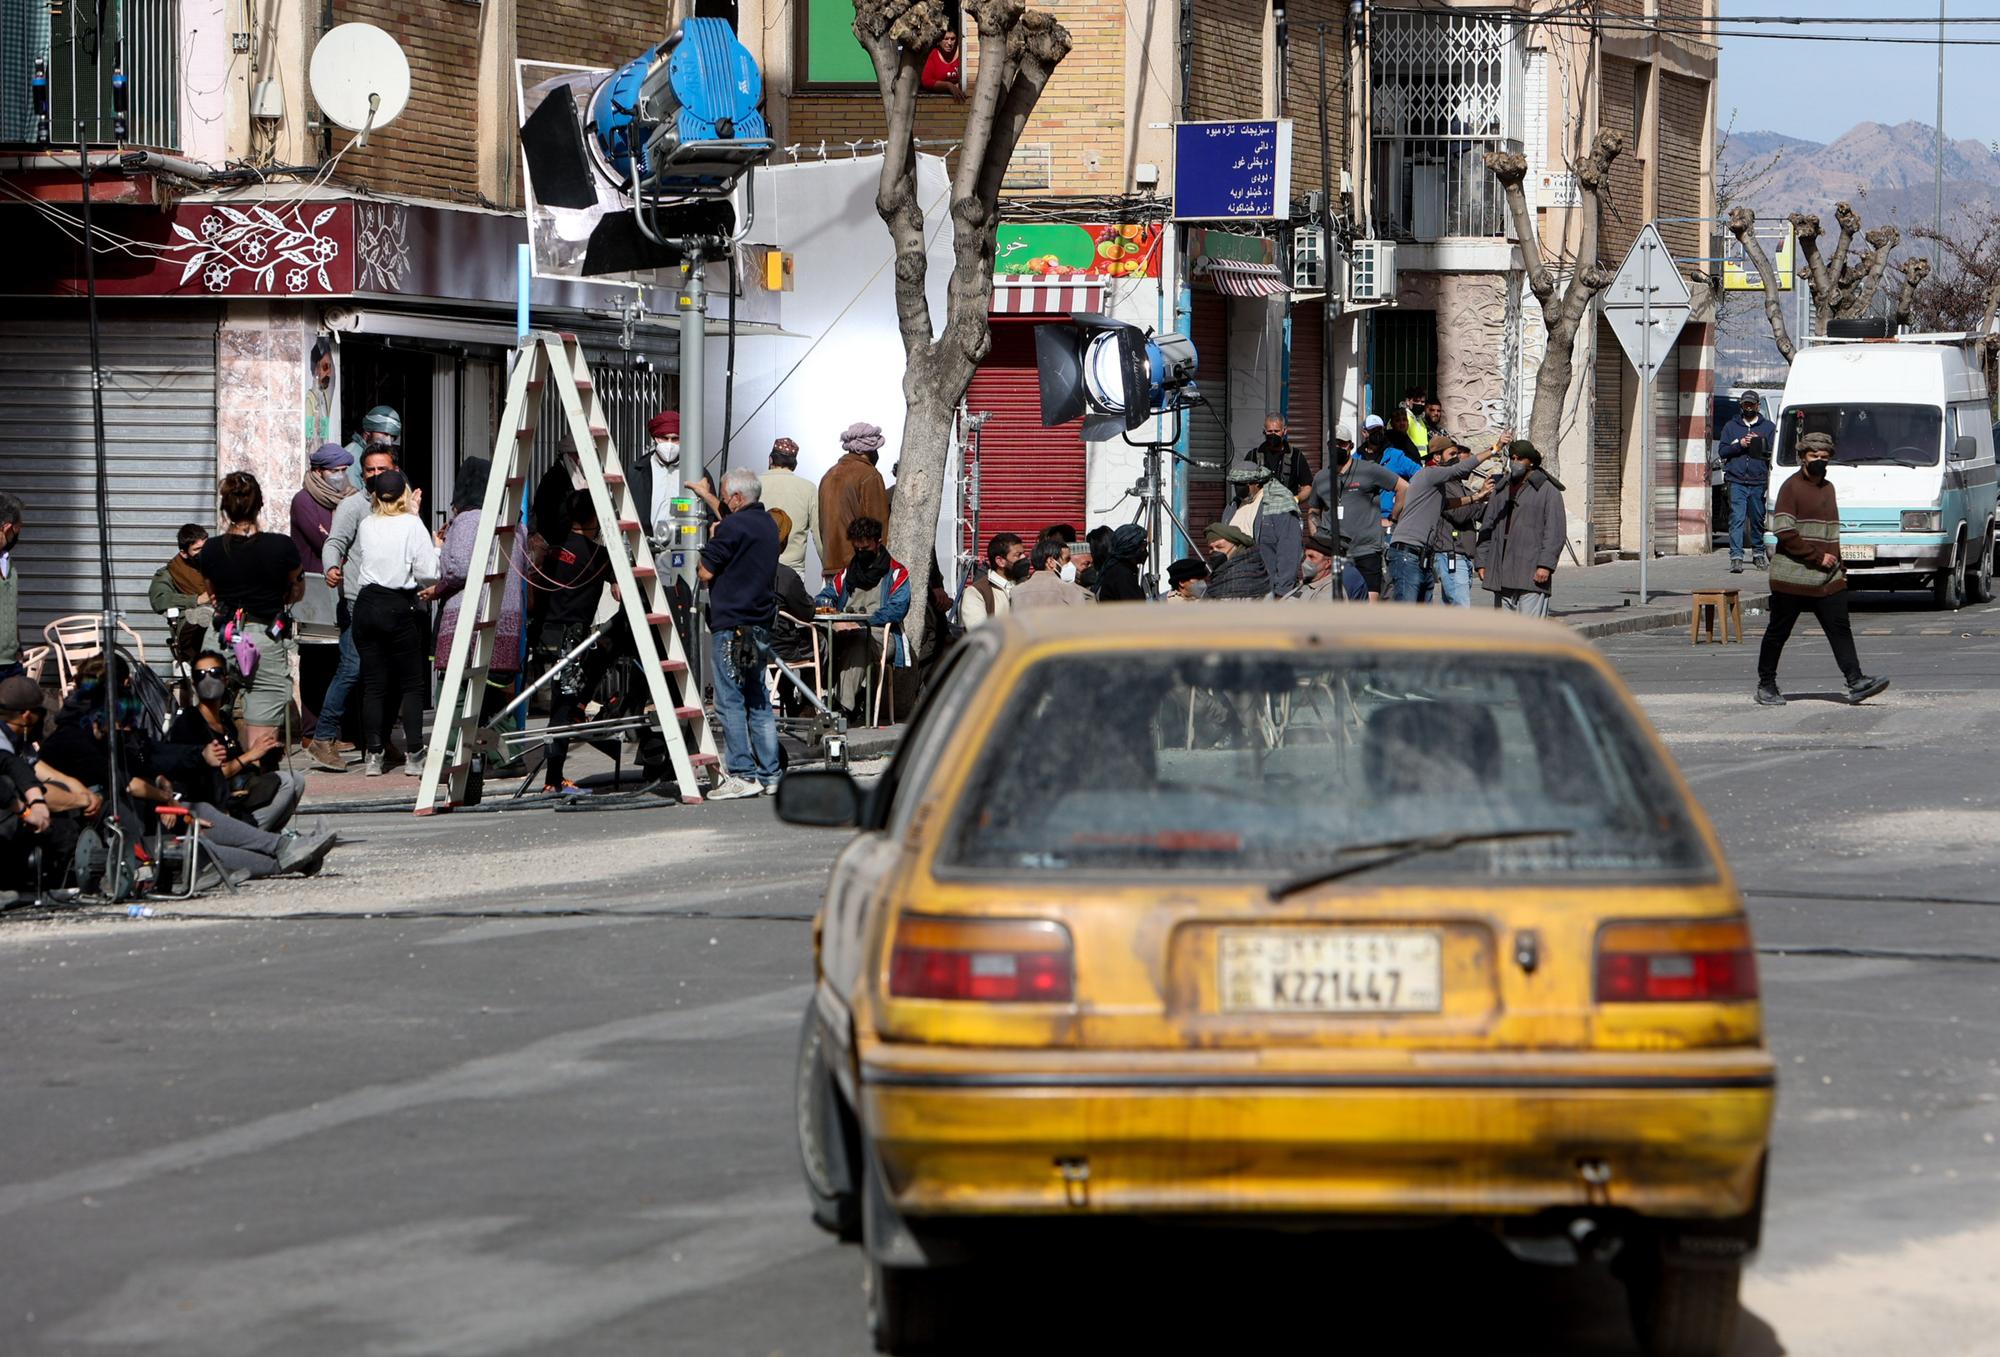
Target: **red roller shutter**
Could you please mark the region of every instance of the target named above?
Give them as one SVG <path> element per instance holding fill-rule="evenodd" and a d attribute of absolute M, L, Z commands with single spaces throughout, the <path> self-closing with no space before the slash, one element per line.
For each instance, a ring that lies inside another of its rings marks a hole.
<path fill-rule="evenodd" d="M 1195 291 L 1192 300 L 1192 321 L 1190 334 L 1197 351 L 1197 385 L 1205 401 L 1187 414 L 1188 451 L 1195 464 L 1188 468 L 1187 527 L 1199 549 L 1206 525 L 1225 516 L 1226 487 L 1224 477 L 1228 455 L 1226 424 L 1228 416 L 1228 326 L 1227 299 L 1213 292 Z"/>
<path fill-rule="evenodd" d="M 969 414 L 990 413 L 990 418 L 979 431 L 980 508 L 978 543 L 967 545 L 974 554 L 983 553 L 985 542 L 1000 532 L 1013 532 L 1031 545 L 1045 526 L 1070 523 L 1081 534 L 1085 529 L 1086 454 L 1079 420 L 1054 428 L 1042 427 L 1034 341 L 1035 321 L 993 319 L 992 348 L 967 388 L 966 405 Z"/>

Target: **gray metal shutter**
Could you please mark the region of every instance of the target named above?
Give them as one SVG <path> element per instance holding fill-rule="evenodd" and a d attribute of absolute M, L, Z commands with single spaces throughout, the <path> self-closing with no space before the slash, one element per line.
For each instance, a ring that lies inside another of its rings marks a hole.
<path fill-rule="evenodd" d="M 152 574 L 176 552 L 176 531 L 183 522 L 216 523 L 216 313 L 177 305 L 142 309 L 107 306 L 100 326 L 114 580 L 119 607 L 144 638 L 149 661 L 165 654 L 165 627 L 145 599 Z M 20 616 L 23 646 L 39 644 L 41 627 L 57 616 L 101 611 L 88 336 L 81 310 L 41 302 L 35 319 L 0 312 L 0 487 L 25 503 L 23 536 L 14 561 L 21 573 Z"/>
<path fill-rule="evenodd" d="M 1588 500 L 1589 520 L 1597 552 L 1616 552 L 1623 547 L 1622 509 L 1624 453 L 1622 404 L 1626 369 L 1624 354 L 1610 325 L 1599 317 L 1592 375 L 1595 385 L 1591 449 L 1592 458 Z M 1550 392 L 1547 398 L 1561 400 L 1561 393 Z"/>
<path fill-rule="evenodd" d="M 1649 450 L 1651 507 L 1653 518 L 1651 549 L 1656 556 L 1679 554 L 1681 422 L 1680 413 L 1680 346 L 1672 346 L 1656 374 L 1653 389 L 1654 408 Z"/>

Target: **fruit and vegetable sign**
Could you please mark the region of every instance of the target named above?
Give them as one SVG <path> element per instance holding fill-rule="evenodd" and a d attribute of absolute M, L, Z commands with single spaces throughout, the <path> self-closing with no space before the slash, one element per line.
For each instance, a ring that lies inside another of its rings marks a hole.
<path fill-rule="evenodd" d="M 1174 218 L 1179 221 L 1282 220 L 1289 217 L 1293 126 L 1289 119 L 1175 123 Z"/>
<path fill-rule="evenodd" d="M 1157 224 L 1002 223 L 998 229 L 994 273 L 1011 278 L 1063 279 L 1088 277 L 1109 278 L 1154 278 L 1160 273 L 1162 230 Z"/>

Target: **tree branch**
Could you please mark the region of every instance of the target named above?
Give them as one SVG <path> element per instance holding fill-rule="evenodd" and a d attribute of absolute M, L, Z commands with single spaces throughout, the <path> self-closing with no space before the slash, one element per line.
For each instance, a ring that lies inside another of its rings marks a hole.
<path fill-rule="evenodd" d="M 1846 297 L 1850 285 L 1849 254 L 1853 240 L 1862 230 L 1862 221 L 1858 212 L 1846 201 L 1836 202 L 1834 214 L 1839 231 L 1835 248 L 1828 261 L 1828 274 L 1832 281 L 1835 292 L 1832 302 L 1832 309 L 1837 310 Z"/>
<path fill-rule="evenodd" d="M 1868 231 L 1865 238 L 1871 249 L 1862 262 L 1862 270 L 1857 291 L 1850 290 L 1845 301 L 1842 314 L 1848 318 L 1859 317 L 1865 314 L 1879 290 L 1890 255 L 1900 241 L 1900 230 L 1892 225 Z"/>
<path fill-rule="evenodd" d="M 960 148 L 960 161 L 953 188 L 953 199 L 963 199 L 975 194 L 980 167 L 985 163 L 995 117 L 1011 82 L 1014 64 L 1007 59 L 1011 34 L 1025 11 L 1021 0 L 987 0 L 972 7 L 979 34 L 977 70 L 966 117 L 964 141 Z"/>
<path fill-rule="evenodd" d="M 1528 166 L 1525 155 L 1505 152 L 1488 152 L 1484 158 L 1486 166 L 1502 186 L 1526 269 L 1529 289 L 1547 313 L 1555 296 L 1555 283 L 1540 245 L 1534 214 L 1525 200 L 1524 181 Z"/>
<path fill-rule="evenodd" d="M 1796 252 L 1804 259 L 1815 312 L 1813 333 L 1823 336 L 1835 302 L 1835 287 L 1824 260 L 1819 251 L 1819 240 L 1823 232 L 1821 219 L 1815 214 L 1794 213 L 1788 218 L 1793 228 Z"/>
<path fill-rule="evenodd" d="M 1784 318 L 1777 278 L 1768 256 L 1754 234 L 1755 215 L 1748 207 L 1737 206 L 1731 209 L 1727 218 L 1727 226 L 1759 273 L 1767 319 L 1779 351 L 1788 364 L 1795 358 L 1796 348 Z"/>
<path fill-rule="evenodd" d="M 1913 310 L 1913 298 L 1917 289 L 1932 273 L 1932 264 L 1927 258 L 1919 257 L 1902 262 L 1899 269 L 1903 282 L 1898 298 L 1893 318 L 1895 324 L 1899 329 L 1910 324 Z"/>

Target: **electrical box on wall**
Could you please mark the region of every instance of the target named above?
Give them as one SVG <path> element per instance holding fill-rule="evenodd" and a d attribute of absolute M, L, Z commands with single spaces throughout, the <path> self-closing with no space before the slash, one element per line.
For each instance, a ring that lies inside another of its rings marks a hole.
<path fill-rule="evenodd" d="M 768 292 L 791 292 L 794 287 L 794 258 L 791 252 L 767 245 L 745 246 L 751 266 L 749 271 L 759 287 Z"/>

